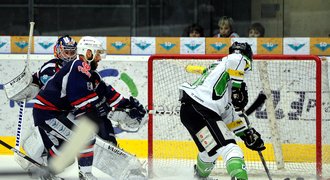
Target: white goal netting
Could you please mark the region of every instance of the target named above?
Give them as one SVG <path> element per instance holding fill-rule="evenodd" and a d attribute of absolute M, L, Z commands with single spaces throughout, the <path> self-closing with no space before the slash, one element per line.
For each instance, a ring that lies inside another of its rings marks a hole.
<path fill-rule="evenodd" d="M 262 152 L 271 174 L 295 174 L 316 177 L 318 173 L 330 178 L 330 131 L 326 129 L 330 126 L 330 99 L 327 62 L 322 62 L 317 56 L 305 56 L 291 55 L 264 56 L 256 55 L 253 62 L 253 71 L 245 76 L 249 94 L 249 106 L 262 90 L 268 97 L 266 103 L 249 116 L 252 126 L 259 131 L 266 144 L 267 149 Z M 180 104 L 178 100 L 179 95 L 178 86 L 184 82 L 193 82 L 200 74 L 189 73 L 184 70 L 187 65 L 193 65 L 206 67 L 223 56 L 205 55 L 174 55 L 166 56 L 156 55 L 149 58 L 149 77 L 148 104 L 152 109 L 163 113 L 150 115 L 149 124 L 149 157 L 152 163 L 152 167 L 192 167 L 197 157 L 197 150 L 189 134 L 180 121 L 179 114 Z M 264 168 L 257 153 L 245 148 L 244 143 L 237 139 L 239 145 L 243 149 L 247 166 L 251 174 L 265 173 Z M 225 167 L 220 158 L 215 169 L 219 172 L 225 172 Z"/>

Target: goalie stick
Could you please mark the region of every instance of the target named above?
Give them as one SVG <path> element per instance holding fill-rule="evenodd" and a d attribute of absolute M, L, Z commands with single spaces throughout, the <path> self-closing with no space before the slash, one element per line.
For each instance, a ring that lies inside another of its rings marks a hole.
<path fill-rule="evenodd" d="M 4 85 L 4 89 L 7 96 L 10 99 L 16 96 L 21 91 L 27 87 L 32 81 L 32 77 L 29 69 L 28 62 L 30 58 L 31 46 L 34 27 L 35 22 L 30 22 L 28 45 L 27 57 L 25 61 L 25 66 L 23 72 L 12 80 Z M 16 134 L 16 142 L 15 147 L 18 151 L 20 147 L 21 138 L 21 134 L 24 114 L 25 109 L 26 99 L 23 99 L 25 100 L 19 102 L 20 109 L 19 107 L 19 109 L 18 122 Z"/>
<path fill-rule="evenodd" d="M 49 174 L 50 172 L 50 170 L 45 166 L 39 163 L 27 155 L 26 155 L 19 150 L 13 147 L 0 139 L 0 144 L 6 148 L 17 154 L 19 156 L 23 158 L 28 161 L 34 165 L 39 168 L 38 172 L 33 172 L 34 173 L 39 176 Z M 12 176 L 23 175 L 31 175 L 32 172 L 22 172 L 12 171 L 14 172 L 8 172 L 4 174 L 5 173 L 0 173 L 1 176 L 9 176 L 14 175 Z"/>
<path fill-rule="evenodd" d="M 45 168 L 45 166 L 44 166 L 31 158 L 15 148 L 5 142 L 0 139 L 0 143 L 1 145 L 15 153 L 21 157 L 25 159 L 38 167 L 43 168 Z"/>
<path fill-rule="evenodd" d="M 76 119 L 80 122 L 77 127 L 73 129 L 73 133 L 69 141 L 64 143 L 61 147 L 61 152 L 59 155 L 49 159 L 48 167 L 39 163 L 27 155 L 18 150 L 0 139 L 0 144 L 36 166 L 36 167 L 40 168 L 40 171 L 34 172 L 38 176 L 42 176 L 52 174 L 57 174 L 61 172 L 72 163 L 80 152 L 82 150 L 86 147 L 87 143 L 96 133 L 98 128 L 96 124 L 91 120 L 93 118 L 88 115 L 83 115 Z M 15 175 L 20 172 L 13 172 L 13 175 Z M 10 175 L 9 173 L 6 175 Z"/>

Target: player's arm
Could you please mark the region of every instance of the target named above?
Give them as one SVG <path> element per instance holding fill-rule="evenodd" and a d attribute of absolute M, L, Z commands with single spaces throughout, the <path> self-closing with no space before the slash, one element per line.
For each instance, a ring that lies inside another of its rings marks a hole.
<path fill-rule="evenodd" d="M 228 59 L 227 64 L 228 68 L 227 71 L 230 77 L 232 89 L 232 97 L 231 95 L 232 103 L 235 107 L 235 111 L 242 111 L 244 108 L 248 103 L 248 92 L 246 83 L 243 80 L 245 75 L 244 70 L 248 64 L 245 61 L 243 56 L 238 54 L 234 54 L 227 57 L 228 58 L 233 58 L 229 60 Z"/>
<path fill-rule="evenodd" d="M 95 85 L 95 91 L 100 98 L 99 102 L 95 104 L 95 109 L 99 116 L 107 115 L 109 120 L 117 122 L 122 130 L 133 132 L 137 131 L 142 123 L 141 122 L 146 113 L 146 111 L 141 103 L 136 99 L 132 97 L 126 98 L 118 92 L 112 86 L 105 83 L 97 72 L 92 72 L 92 78 Z"/>

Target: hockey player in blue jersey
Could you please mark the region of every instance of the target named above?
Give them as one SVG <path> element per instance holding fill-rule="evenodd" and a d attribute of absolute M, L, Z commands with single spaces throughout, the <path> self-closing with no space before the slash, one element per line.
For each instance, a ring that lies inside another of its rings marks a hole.
<path fill-rule="evenodd" d="M 235 140 L 235 135 L 241 138 L 249 149 L 256 151 L 261 151 L 265 149 L 264 143 L 259 133 L 253 128 L 249 128 L 244 119 L 240 118 L 237 111 L 243 110 L 248 101 L 248 94 L 243 80 L 245 73 L 252 70 L 252 51 L 249 43 L 242 43 L 234 42 L 229 49 L 229 55 L 216 62 L 209 66 L 195 82 L 191 84 L 185 83 L 180 86 L 181 96 L 181 102 L 180 117 L 183 124 L 188 130 L 199 150 L 195 167 L 194 165 L 195 174 L 198 179 L 207 179 L 215 165 L 217 159 L 221 155 L 229 175 L 236 180 L 247 180 L 248 178 L 242 150 L 237 144 Z"/>
<path fill-rule="evenodd" d="M 37 100 L 34 106 L 33 114 L 35 119 L 35 125 L 41 127 L 50 139 L 56 139 L 57 143 L 53 142 L 53 146 L 49 148 L 49 155 L 55 155 L 63 141 L 69 139 L 64 134 L 74 126 L 74 120 L 68 116 L 68 111 L 76 115 L 82 114 L 88 111 L 97 114 L 95 117 L 103 117 L 101 111 L 110 107 L 125 108 L 131 109 L 129 116 L 138 116 L 137 120 L 142 118 L 145 113 L 143 108 L 134 98 L 126 99 L 113 88 L 102 81 L 96 70 L 98 64 L 105 52 L 100 43 L 95 38 L 89 37 L 83 37 L 78 45 L 79 60 L 69 62 L 53 77 L 50 80 L 37 96 Z M 85 150 L 82 156 L 79 160 L 80 175 L 80 179 L 96 179 L 91 173 L 91 164 L 93 160 L 93 147 L 95 140 L 91 142 L 90 149 Z M 51 126 L 55 124 L 62 124 L 60 130 L 58 126 Z M 106 103 L 99 103 L 105 99 Z M 110 140 L 108 137 L 102 139 Z M 109 136 L 109 133 L 104 134 Z M 110 122 L 108 119 L 106 122 Z"/>

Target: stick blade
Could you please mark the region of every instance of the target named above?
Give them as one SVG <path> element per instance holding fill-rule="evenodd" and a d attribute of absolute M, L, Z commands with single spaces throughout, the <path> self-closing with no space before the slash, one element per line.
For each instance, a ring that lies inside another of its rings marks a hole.
<path fill-rule="evenodd" d="M 264 104 L 267 98 L 265 94 L 261 92 L 253 103 L 245 112 L 246 115 L 248 116 L 253 113 L 256 109 Z"/>

